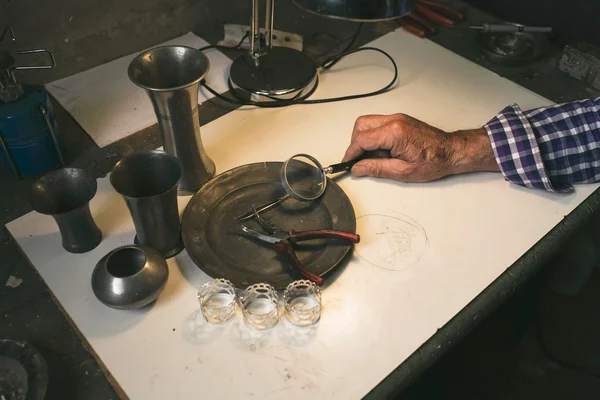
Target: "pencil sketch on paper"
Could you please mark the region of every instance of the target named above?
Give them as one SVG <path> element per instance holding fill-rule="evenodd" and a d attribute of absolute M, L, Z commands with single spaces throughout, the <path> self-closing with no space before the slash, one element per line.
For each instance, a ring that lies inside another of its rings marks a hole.
<path fill-rule="evenodd" d="M 384 270 L 397 271 L 407 270 L 417 263 L 426 249 L 428 241 L 427 234 L 421 225 L 410 217 L 398 213 L 395 217 L 381 214 L 368 214 L 357 218 L 357 232 L 361 237 L 360 243 L 356 245 L 355 251 L 362 259 L 375 266 Z"/>

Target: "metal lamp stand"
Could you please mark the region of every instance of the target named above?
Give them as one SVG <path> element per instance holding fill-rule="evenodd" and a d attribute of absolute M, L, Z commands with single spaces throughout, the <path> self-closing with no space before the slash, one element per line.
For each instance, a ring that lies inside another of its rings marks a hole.
<path fill-rule="evenodd" d="M 252 0 L 252 16 L 250 37 L 251 47 L 251 54 L 245 54 L 234 60 L 230 70 L 229 85 L 233 93 L 257 102 L 263 102 L 307 98 L 315 90 L 317 82 L 317 66 L 304 52 L 289 48 L 273 46 L 274 4 L 274 0 L 266 0 L 266 10 L 265 33 L 261 34 L 259 26 L 259 0 Z"/>

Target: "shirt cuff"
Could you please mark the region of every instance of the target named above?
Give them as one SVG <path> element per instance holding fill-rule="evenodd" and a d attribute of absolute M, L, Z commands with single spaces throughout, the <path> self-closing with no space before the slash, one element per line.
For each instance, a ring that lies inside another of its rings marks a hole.
<path fill-rule="evenodd" d="M 507 181 L 526 187 L 543 189 L 553 192 L 569 192 L 574 190 L 570 185 L 559 188 L 554 187 L 545 168 L 534 132 L 528 120 L 518 105 L 514 104 L 504 109 L 484 126 L 488 134 L 498 166 Z"/>

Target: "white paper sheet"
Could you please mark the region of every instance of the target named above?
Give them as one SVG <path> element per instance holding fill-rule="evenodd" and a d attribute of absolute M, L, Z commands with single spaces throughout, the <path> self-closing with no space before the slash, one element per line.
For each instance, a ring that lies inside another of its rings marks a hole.
<path fill-rule="evenodd" d="M 499 172 L 459 175 L 428 184 L 404 184 L 381 180 L 345 178 L 337 180 L 354 205 L 361 242 L 346 266 L 336 273 L 324 290 L 322 320 L 312 329 L 297 329 L 283 318 L 273 330 L 258 332 L 245 328 L 240 314 L 232 323 L 220 328 L 211 327 L 198 316 L 197 289 L 210 278 L 194 265 L 185 251 L 169 261 L 170 277 L 164 292 L 152 307 L 135 311 L 120 311 L 107 308 L 94 297 L 90 284 L 92 270 L 100 258 L 115 247 L 132 242 L 135 232 L 125 204 L 105 178 L 98 180 L 98 193 L 91 203 L 92 212 L 105 236 L 98 248 L 84 255 L 69 254 L 61 248 L 59 231 L 51 217 L 30 213 L 6 226 L 117 381 L 132 399 L 360 399 L 381 381 L 599 186 L 578 184 L 575 194 L 563 195 L 517 187 L 504 181 Z M 369 44 L 387 50 L 398 63 L 400 78 L 398 87 L 386 94 L 368 99 L 329 104 L 296 106 L 280 109 L 239 109 L 202 127 L 204 145 L 220 172 L 251 162 L 282 161 L 296 153 L 309 153 L 326 165 L 340 160 L 346 148 L 355 119 L 362 114 L 404 112 L 446 130 L 479 127 L 509 103 L 518 102 L 524 109 L 549 104 L 547 100 L 434 44 L 398 30 Z M 375 89 L 388 81 L 391 72 L 384 58 L 364 52 L 340 61 L 339 68 L 323 75 L 316 96 L 327 97 Z M 181 211 L 190 197 L 179 197 Z"/>

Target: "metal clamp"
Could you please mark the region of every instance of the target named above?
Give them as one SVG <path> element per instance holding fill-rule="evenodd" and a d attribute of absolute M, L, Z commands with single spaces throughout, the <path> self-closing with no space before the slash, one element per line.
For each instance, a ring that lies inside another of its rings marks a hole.
<path fill-rule="evenodd" d="M 23 96 L 23 87 L 18 83 L 14 74 L 14 70 L 27 70 L 50 69 L 55 67 L 56 62 L 52 52 L 47 49 L 34 49 L 32 50 L 27 50 L 19 51 L 18 54 L 28 54 L 45 53 L 50 56 L 50 60 L 49 64 L 41 65 L 22 65 L 14 66 L 14 60 L 8 53 L 4 53 L 5 63 L 4 69 L 0 69 L 0 101 L 10 102 L 17 100 Z"/>
<path fill-rule="evenodd" d="M 5 70 L 7 72 L 9 80 L 8 79 L 8 84 L 15 84 L 16 82 L 13 71 L 18 70 L 27 70 L 46 69 L 50 69 L 55 67 L 56 63 L 53 53 L 47 49 L 34 49 L 32 50 L 27 50 L 19 51 L 18 54 L 28 54 L 45 53 L 50 56 L 50 64 L 42 65 L 28 65 L 12 66 Z"/>
<path fill-rule="evenodd" d="M 56 60 L 54 59 L 54 55 L 50 50 L 46 49 L 35 49 L 33 50 L 21 50 L 16 54 L 28 54 L 45 53 L 50 56 L 50 64 L 46 65 L 17 65 L 16 67 L 12 67 L 10 71 L 17 71 L 31 69 L 50 69 L 56 67 Z"/>
<path fill-rule="evenodd" d="M 32 50 L 27 50 L 19 51 L 18 54 L 26 54 L 45 53 L 49 55 L 51 61 L 49 65 L 45 65 L 23 66 L 16 66 L 11 68 L 11 70 L 21 70 L 44 69 L 50 69 L 55 67 L 56 63 L 53 53 L 47 49 L 34 49 Z"/>

